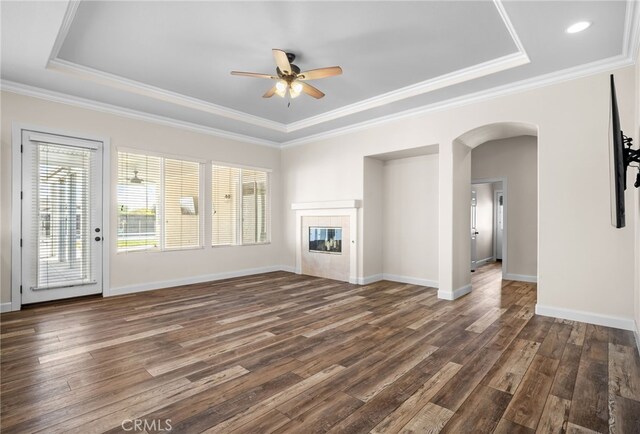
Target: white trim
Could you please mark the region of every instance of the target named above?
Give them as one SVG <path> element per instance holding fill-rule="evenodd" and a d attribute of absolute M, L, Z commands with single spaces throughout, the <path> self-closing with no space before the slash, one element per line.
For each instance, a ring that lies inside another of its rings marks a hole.
<path fill-rule="evenodd" d="M 72 0 L 68 2 L 66 10 L 59 30 L 53 45 L 49 56 L 48 61 L 50 61 L 58 57 L 58 55 L 67 36 L 70 29 L 72 23 L 74 19 L 78 8 L 80 4 L 80 0 Z"/>
<path fill-rule="evenodd" d="M 505 26 L 509 32 L 512 39 L 518 51 L 523 54 L 528 57 L 525 49 L 519 38 L 515 29 L 507 13 L 501 0 L 493 0 L 495 8 L 496 7 Z"/>
<path fill-rule="evenodd" d="M 268 266 L 256 268 L 246 269 L 195 276 L 184 278 L 161 281 L 130 285 L 115 288 L 111 288 L 109 296 L 115 296 L 134 293 L 179 286 L 220 280 L 278 271 L 288 271 L 289 267 L 276 265 L 277 266 Z"/>
<path fill-rule="evenodd" d="M 46 69 L 64 73 L 103 85 L 174 104 L 242 122 L 256 126 L 280 132 L 287 132 L 287 125 L 279 122 L 274 121 L 192 97 L 126 78 L 74 63 L 63 59 L 56 58 L 48 61 Z"/>
<path fill-rule="evenodd" d="M 564 319 L 615 328 L 633 331 L 635 327 L 635 321 L 631 318 L 627 318 L 577 310 L 538 304 L 535 307 L 535 314 L 540 315 Z"/>
<path fill-rule="evenodd" d="M 12 217 L 11 224 L 11 301 L 12 311 L 19 311 L 21 308 L 21 295 L 20 290 L 22 271 L 22 259 L 20 241 L 22 232 L 21 223 L 21 200 L 22 178 L 22 160 L 21 156 L 22 134 L 23 127 L 15 122 L 12 125 L 12 141 L 11 145 L 12 159 L 11 172 L 12 176 L 11 191 L 11 202 L 12 200 L 11 213 Z"/>
<path fill-rule="evenodd" d="M 638 53 L 640 46 L 640 6 L 637 1 L 626 1 L 625 22 L 623 34 L 623 46 L 622 53 L 630 57 L 634 63 L 637 59 Z"/>
<path fill-rule="evenodd" d="M 356 282 L 352 282 L 357 284 L 360 285 L 366 285 L 383 280 L 384 280 L 383 275 L 384 274 L 374 274 L 376 275 L 372 275 L 363 277 L 358 277 Z"/>
<path fill-rule="evenodd" d="M 402 119 L 472 104 L 555 84 L 628 66 L 633 65 L 634 61 L 627 56 L 620 55 L 566 69 L 483 90 L 473 93 L 449 99 L 365 121 L 338 128 L 325 132 L 310 135 L 281 143 L 282 148 L 298 146 L 348 134 Z"/>
<path fill-rule="evenodd" d="M 521 281 L 522 282 L 537 283 L 537 276 L 527 275 L 516 274 L 510 273 L 505 273 L 507 274 L 503 274 L 503 280 Z"/>
<path fill-rule="evenodd" d="M 5 313 L 10 312 L 13 310 L 12 307 L 12 303 L 10 302 L 8 303 L 0 303 L 0 313 Z"/>
<path fill-rule="evenodd" d="M 291 208 L 293 210 L 302 210 L 325 209 L 334 209 L 357 208 L 361 207 L 361 200 L 341 200 L 339 201 L 313 202 L 299 203 L 292 203 Z"/>
<path fill-rule="evenodd" d="M 438 290 L 437 295 L 439 299 L 443 299 L 452 301 L 465 295 L 471 292 L 472 288 L 472 284 L 468 284 L 464 286 L 453 291 L 447 291 L 440 289 Z"/>
<path fill-rule="evenodd" d="M 639 325 L 636 321 L 635 325 L 634 336 L 635 338 L 636 348 L 640 356 L 640 323 Z"/>
<path fill-rule="evenodd" d="M 295 266 L 286 265 L 282 265 L 280 268 L 281 271 L 298 274 L 301 274 L 296 270 Z"/>
<path fill-rule="evenodd" d="M 130 109 L 96 101 L 19 83 L 5 80 L 0 80 L 0 90 L 9 92 L 82 108 L 138 120 L 186 130 L 194 132 L 246 143 L 278 148 L 279 144 L 276 142 L 251 136 L 240 134 L 192 123 Z"/>
<path fill-rule="evenodd" d="M 434 288 L 438 288 L 439 284 L 437 281 L 428 279 L 414 277 L 383 273 L 381 278 L 384 280 L 415 285 L 429 287 Z"/>
<path fill-rule="evenodd" d="M 379 95 L 298 121 L 286 125 L 286 132 L 293 132 L 350 115 L 382 106 L 433 91 L 451 86 L 527 64 L 530 60 L 526 54 L 518 52 L 465 68 Z"/>
<path fill-rule="evenodd" d="M 476 261 L 476 268 L 478 268 L 484 265 L 495 261 L 495 257 L 493 256 L 491 257 L 485 258 L 481 260 Z"/>

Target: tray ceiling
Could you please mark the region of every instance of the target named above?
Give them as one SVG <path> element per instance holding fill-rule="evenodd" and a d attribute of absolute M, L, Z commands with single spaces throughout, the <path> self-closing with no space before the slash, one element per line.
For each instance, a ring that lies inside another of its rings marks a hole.
<path fill-rule="evenodd" d="M 431 106 L 497 88 L 536 80 L 572 68 L 578 73 L 581 66 L 592 67 L 594 63 L 621 65 L 630 61 L 629 40 L 637 27 L 637 14 L 632 3 L 621 1 L 540 2 L 456 1 L 334 2 L 121 2 L 94 1 L 77 3 L 57 2 L 2 2 L 2 70 L 3 88 L 35 94 L 37 89 L 64 100 L 63 94 L 89 105 L 93 102 L 115 111 L 120 108 L 132 113 L 175 122 L 232 137 L 240 135 L 267 143 L 287 143 L 401 112 Z M 328 96 L 318 101 L 305 95 L 293 100 L 289 108 L 285 99 L 260 97 L 272 85 L 269 81 L 229 75 L 231 70 L 273 73 L 275 68 L 270 50 L 277 47 L 297 54 L 296 62 L 303 70 L 335 65 L 343 66 L 344 75 L 312 82 Z M 570 35 L 564 29 L 578 20 L 592 20 L 593 26 L 583 33 Z"/>

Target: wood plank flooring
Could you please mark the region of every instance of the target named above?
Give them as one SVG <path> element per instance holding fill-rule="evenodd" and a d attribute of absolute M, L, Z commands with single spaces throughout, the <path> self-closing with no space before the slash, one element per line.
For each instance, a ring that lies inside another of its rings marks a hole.
<path fill-rule="evenodd" d="M 499 266 L 490 263 L 473 274 L 473 293 L 453 302 L 436 299 L 436 289 L 385 281 L 363 286 L 280 272 L 104 299 L 96 297 L 44 304 L 0 316 L 1 433 L 54 432 L 126 432 L 227 433 L 492 433 L 640 433 L 640 360 L 631 332 L 534 315 L 535 284 L 501 280 Z"/>

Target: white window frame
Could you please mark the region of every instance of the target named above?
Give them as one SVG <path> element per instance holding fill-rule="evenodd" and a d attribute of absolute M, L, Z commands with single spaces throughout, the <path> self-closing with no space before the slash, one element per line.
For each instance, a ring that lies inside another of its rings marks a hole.
<path fill-rule="evenodd" d="M 213 244 L 213 237 L 212 230 L 209 238 L 209 243 L 212 248 L 220 248 L 250 246 L 265 245 L 271 244 L 272 230 L 272 207 L 271 203 L 272 199 L 271 195 L 272 191 L 272 174 L 273 170 L 267 168 L 243 165 L 213 160 L 211 160 L 208 168 L 209 176 L 211 177 L 212 167 L 215 166 L 235 168 L 240 169 L 239 184 L 237 187 L 239 194 L 239 202 L 237 205 L 238 211 L 236 221 L 236 239 L 234 244 Z M 265 172 L 267 179 L 267 201 L 266 205 L 267 221 L 267 234 L 266 241 L 262 242 L 248 243 L 243 243 L 243 207 L 242 200 L 243 170 L 248 170 Z M 212 191 L 209 191 L 208 198 L 211 200 Z M 211 189 L 212 178 L 209 183 L 208 189 Z M 209 215 L 211 212 L 211 206 L 209 206 Z M 211 221 L 213 216 L 210 215 Z"/>
<path fill-rule="evenodd" d="M 210 165 L 206 160 L 193 157 L 126 147 L 118 147 L 116 150 L 116 171 L 119 170 L 119 153 L 125 153 L 156 157 L 163 159 L 160 168 L 160 192 L 158 202 L 158 218 L 160 222 L 160 226 L 159 247 L 133 250 L 119 250 L 118 244 L 117 231 L 115 240 L 116 248 L 116 254 L 151 253 L 183 251 L 204 249 L 206 225 L 205 214 L 203 211 L 203 205 L 210 203 L 206 196 L 206 185 L 205 181 L 206 167 Z M 165 229 L 166 223 L 164 219 L 165 209 L 164 196 L 165 186 L 164 171 L 165 173 L 164 159 L 170 159 L 199 163 L 199 186 L 198 197 L 199 219 L 199 240 L 197 246 L 165 248 Z M 118 218 L 117 211 L 120 207 L 116 207 L 116 222 Z M 117 189 L 116 190 L 116 204 L 118 204 Z M 116 187 L 118 180 L 118 172 L 116 175 Z"/>

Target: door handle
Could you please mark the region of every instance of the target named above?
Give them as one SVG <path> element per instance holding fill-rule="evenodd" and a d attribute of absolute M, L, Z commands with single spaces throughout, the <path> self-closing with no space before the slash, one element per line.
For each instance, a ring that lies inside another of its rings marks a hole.
<path fill-rule="evenodd" d="M 95 236 L 95 241 L 101 241 L 101 237 L 97 236 L 96 238 Z"/>
<path fill-rule="evenodd" d="M 476 231 L 476 232 L 473 233 L 476 235 L 478 235 L 480 233 Z"/>

